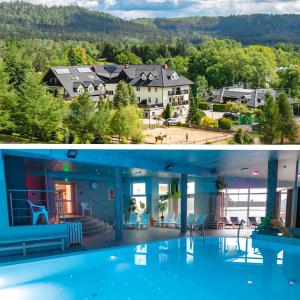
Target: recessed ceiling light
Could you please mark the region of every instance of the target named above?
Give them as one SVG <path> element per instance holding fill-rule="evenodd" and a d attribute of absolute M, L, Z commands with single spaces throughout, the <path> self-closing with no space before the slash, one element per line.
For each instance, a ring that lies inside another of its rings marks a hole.
<path fill-rule="evenodd" d="M 255 170 L 254 170 L 250 173 L 255 176 L 259 175 L 259 171 Z"/>

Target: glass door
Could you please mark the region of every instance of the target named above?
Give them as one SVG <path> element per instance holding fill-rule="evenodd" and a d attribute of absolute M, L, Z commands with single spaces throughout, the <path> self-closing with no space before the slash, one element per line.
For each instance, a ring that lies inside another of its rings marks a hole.
<path fill-rule="evenodd" d="M 62 193 L 64 201 L 64 213 L 67 214 L 73 214 L 75 211 L 74 203 L 75 203 L 74 199 L 74 195 L 75 185 L 74 183 L 56 182 L 55 181 L 54 187 L 56 191 L 62 191 Z"/>

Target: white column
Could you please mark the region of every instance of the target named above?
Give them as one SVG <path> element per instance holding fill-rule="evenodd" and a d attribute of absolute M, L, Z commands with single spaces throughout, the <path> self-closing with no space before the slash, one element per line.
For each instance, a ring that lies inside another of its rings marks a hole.
<path fill-rule="evenodd" d="M 293 196 L 291 214 L 291 227 L 294 228 L 296 227 L 296 223 L 298 204 L 298 180 L 299 164 L 299 160 L 297 160 L 296 163 L 295 177 L 293 191 Z"/>
<path fill-rule="evenodd" d="M 181 234 L 185 234 L 187 229 L 187 181 L 188 177 L 187 174 L 182 174 L 181 177 Z"/>
<path fill-rule="evenodd" d="M 5 172 L 4 163 L 3 151 L 1 149 L 0 152 L 0 232 L 5 228 L 9 227 L 9 217 L 8 202 L 6 188 Z"/>
<path fill-rule="evenodd" d="M 115 237 L 117 241 L 121 241 L 123 237 L 123 188 L 122 175 L 121 168 L 116 166 L 115 171 L 115 221 Z"/>

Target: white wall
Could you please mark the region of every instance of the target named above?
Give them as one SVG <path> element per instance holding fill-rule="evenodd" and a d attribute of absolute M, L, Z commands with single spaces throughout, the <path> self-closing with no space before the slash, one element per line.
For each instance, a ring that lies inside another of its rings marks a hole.
<path fill-rule="evenodd" d="M 3 152 L 4 151 L 0 150 L 0 232 L 4 229 L 8 227 L 9 227 L 8 207 L 8 203 L 6 189 L 5 172 L 4 165 L 4 161 Z"/>

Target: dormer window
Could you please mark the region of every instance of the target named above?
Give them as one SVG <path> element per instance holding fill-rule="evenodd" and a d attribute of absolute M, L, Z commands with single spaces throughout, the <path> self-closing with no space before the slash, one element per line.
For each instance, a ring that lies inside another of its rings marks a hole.
<path fill-rule="evenodd" d="M 142 76 L 142 80 L 145 80 L 143 81 L 147 80 L 147 76 L 143 73 Z"/>
<path fill-rule="evenodd" d="M 178 80 L 179 78 L 178 74 L 176 72 L 172 74 L 171 79 L 172 80 Z"/>
<path fill-rule="evenodd" d="M 85 91 L 83 86 L 81 84 L 77 89 L 78 94 L 83 94 Z"/>
<path fill-rule="evenodd" d="M 149 78 L 150 81 L 154 80 L 154 75 L 153 77 L 152 73 L 150 73 L 148 78 Z"/>
<path fill-rule="evenodd" d="M 98 92 L 103 93 L 105 89 L 104 90 L 104 86 L 101 82 L 98 87 Z"/>
<path fill-rule="evenodd" d="M 95 90 L 93 85 L 91 83 L 88 87 L 88 91 L 89 93 L 93 93 Z"/>

